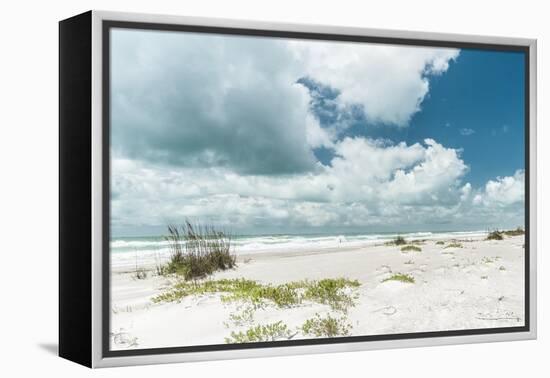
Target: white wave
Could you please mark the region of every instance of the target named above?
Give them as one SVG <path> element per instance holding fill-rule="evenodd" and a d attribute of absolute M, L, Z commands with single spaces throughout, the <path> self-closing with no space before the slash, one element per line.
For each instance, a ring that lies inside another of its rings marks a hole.
<path fill-rule="evenodd" d="M 271 235 L 240 237 L 236 237 L 231 241 L 236 254 L 249 254 L 286 251 L 301 251 L 361 247 L 385 242 L 393 239 L 399 235 L 407 239 L 429 239 L 433 240 L 442 239 L 482 237 L 488 233 L 484 231 L 461 231 L 459 232 L 420 232 L 383 234 L 331 235 Z M 111 263 L 117 267 L 133 267 L 142 264 L 152 265 L 166 261 L 170 255 L 170 242 L 163 240 L 150 238 L 142 240 L 127 240 L 119 239 L 111 241 Z"/>

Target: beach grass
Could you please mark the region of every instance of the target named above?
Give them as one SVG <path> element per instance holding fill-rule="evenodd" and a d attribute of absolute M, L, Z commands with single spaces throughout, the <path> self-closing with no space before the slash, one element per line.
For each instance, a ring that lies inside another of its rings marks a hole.
<path fill-rule="evenodd" d="M 416 252 L 420 252 L 422 251 L 421 247 L 419 247 L 415 245 L 405 245 L 407 246 L 403 246 L 401 249 L 402 252 L 407 252 L 411 251 Z"/>
<path fill-rule="evenodd" d="M 439 245 L 444 245 L 445 243 L 445 242 L 441 240 L 439 241 L 438 241 L 434 244 Z"/>
<path fill-rule="evenodd" d="M 415 283 L 415 279 L 411 275 L 400 273 L 396 273 L 389 277 L 382 280 L 381 282 L 393 281 L 397 281 L 407 283 Z"/>
<path fill-rule="evenodd" d="M 292 334 L 287 325 L 281 321 L 264 325 L 258 325 L 248 329 L 244 332 L 231 332 L 231 337 L 225 338 L 225 342 L 229 344 L 236 343 L 262 342 L 279 340 L 291 338 Z"/>
<path fill-rule="evenodd" d="M 177 302 L 188 296 L 212 293 L 222 293 L 221 301 L 226 302 L 240 302 L 249 303 L 256 308 L 272 305 L 281 308 L 286 308 L 299 305 L 305 301 L 329 305 L 333 310 L 345 311 L 350 307 L 354 306 L 356 297 L 353 289 L 360 286 L 359 281 L 342 278 L 313 281 L 303 280 L 278 285 L 262 284 L 260 282 L 242 279 L 230 279 L 195 281 L 181 281 L 176 283 L 166 292 L 152 298 L 153 303 L 168 302 Z"/>
<path fill-rule="evenodd" d="M 211 225 L 193 224 L 187 219 L 182 226 L 173 225 L 168 225 L 168 234 L 164 239 L 169 242 L 170 252 L 170 259 L 167 264 L 157 268 L 156 271 L 162 275 L 173 274 L 183 276 L 185 280 L 201 278 L 205 277 L 219 270 L 224 270 L 232 268 L 236 266 L 236 256 L 231 252 L 232 246 L 232 241 L 230 236 Z"/>
<path fill-rule="evenodd" d="M 301 327 L 302 334 L 317 337 L 325 337 L 348 336 L 350 333 L 352 327 L 347 321 L 346 317 L 335 318 L 329 314 L 322 318 L 317 312 L 314 318 L 308 319 L 305 322 Z"/>

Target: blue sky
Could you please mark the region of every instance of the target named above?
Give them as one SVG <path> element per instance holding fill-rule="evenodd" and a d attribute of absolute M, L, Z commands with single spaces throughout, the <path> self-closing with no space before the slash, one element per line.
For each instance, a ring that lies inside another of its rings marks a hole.
<path fill-rule="evenodd" d="M 463 150 L 462 154 L 463 160 L 471 167 L 465 177 L 472 185 L 482 185 L 494 176 L 510 176 L 519 168 L 524 166 L 524 53 L 504 52 L 463 49 L 457 61 L 450 63 L 450 67 L 444 75 L 430 77 L 430 93 L 422 102 L 422 110 L 413 116 L 408 127 L 389 127 L 385 124 L 369 123 L 359 109 L 353 116 L 354 124 L 343 136 L 364 136 L 402 141 L 411 144 L 421 142 L 426 138 L 432 138 L 447 146 Z M 302 79 L 304 83 L 315 90 L 319 98 L 315 105 L 325 111 L 316 112 L 328 125 L 332 120 L 335 109 L 322 104 L 322 99 L 333 99 L 339 94 L 335 89 L 320 86 Z M 323 163 L 328 164 L 333 156 L 330 150 L 323 148 L 316 150 L 316 155 Z"/>
<path fill-rule="evenodd" d="M 472 230 L 515 227 L 524 224 L 524 61 L 522 53 L 443 48 L 316 41 L 116 29 L 112 32 L 111 81 L 111 222 L 114 235 L 154 234 L 163 232 L 165 225 L 186 219 L 228 226 L 242 233 L 343 232 L 430 230 Z"/>
<path fill-rule="evenodd" d="M 465 178 L 475 185 L 480 185 L 495 176 L 508 176 L 524 166 L 524 54 L 513 52 L 491 52 L 475 50 L 462 50 L 459 59 L 450 68 L 446 74 L 431 81 L 430 97 L 424 103 L 423 110 L 414 116 L 406 140 L 412 143 L 429 136 L 451 147 L 462 148 L 464 161 L 472 168 Z"/>

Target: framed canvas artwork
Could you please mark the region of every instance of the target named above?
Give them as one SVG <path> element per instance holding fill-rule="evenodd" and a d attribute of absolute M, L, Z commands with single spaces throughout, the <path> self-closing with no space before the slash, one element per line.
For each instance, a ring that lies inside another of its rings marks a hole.
<path fill-rule="evenodd" d="M 60 22 L 60 356 L 88 366 L 97 367 L 523 339 L 536 338 L 536 151 L 536 41 L 525 39 L 285 24 L 91 11 Z"/>

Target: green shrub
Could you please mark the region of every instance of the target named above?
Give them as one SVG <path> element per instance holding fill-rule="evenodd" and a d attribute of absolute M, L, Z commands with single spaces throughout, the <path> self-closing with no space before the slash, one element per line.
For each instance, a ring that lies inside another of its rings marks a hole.
<path fill-rule="evenodd" d="M 524 235 L 525 233 L 525 232 L 522 227 L 518 227 L 514 230 L 509 230 L 502 232 L 506 235 L 509 236 L 515 236 Z"/>
<path fill-rule="evenodd" d="M 382 281 L 382 282 L 393 281 L 397 281 L 407 283 L 415 283 L 415 278 L 407 274 L 397 273 L 383 280 Z"/>
<path fill-rule="evenodd" d="M 402 246 L 401 251 L 404 252 L 412 251 L 416 252 L 420 252 L 423 250 L 419 247 L 414 245 L 407 245 L 403 247 Z"/>
<path fill-rule="evenodd" d="M 337 318 L 331 317 L 330 314 L 323 318 L 317 313 L 314 318 L 309 319 L 301 326 L 302 334 L 317 337 L 325 337 L 348 336 L 352 328 L 350 324 L 346 322 L 346 317 Z"/>
<path fill-rule="evenodd" d="M 335 310 L 344 311 L 353 306 L 355 297 L 345 292 L 344 289 L 348 288 L 356 288 L 360 286 L 359 281 L 340 278 L 338 279 L 325 279 L 318 281 L 305 281 L 303 287 L 306 289 L 303 295 L 304 299 L 328 305 Z"/>
<path fill-rule="evenodd" d="M 318 281 L 298 281 L 274 286 L 269 284 L 262 284 L 255 281 L 240 279 L 207 280 L 202 282 L 194 281 L 181 281 L 174 284 L 171 289 L 151 299 L 154 303 L 179 301 L 187 296 L 211 293 L 221 293 L 223 302 L 243 301 L 250 304 L 257 308 L 269 305 L 273 305 L 280 308 L 286 308 L 298 305 L 305 301 L 310 301 L 329 305 L 333 310 L 344 311 L 355 304 L 356 293 L 348 291 L 361 286 L 358 281 L 341 278 L 336 279 L 325 279 Z"/>
<path fill-rule="evenodd" d="M 439 240 L 441 241 L 438 241 L 434 244 L 439 245 L 444 245 L 445 243 L 446 242 Z"/>
<path fill-rule="evenodd" d="M 250 328 L 244 332 L 231 332 L 231 336 L 229 338 L 225 338 L 225 343 L 240 343 L 259 342 L 274 341 L 282 339 L 289 339 L 292 335 L 286 324 L 279 320 L 278 322 L 265 325 L 260 325 Z"/>
<path fill-rule="evenodd" d="M 490 232 L 487 237 L 486 240 L 503 240 L 503 233 L 500 231 L 496 230 L 491 232 Z"/>

